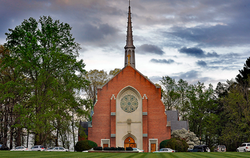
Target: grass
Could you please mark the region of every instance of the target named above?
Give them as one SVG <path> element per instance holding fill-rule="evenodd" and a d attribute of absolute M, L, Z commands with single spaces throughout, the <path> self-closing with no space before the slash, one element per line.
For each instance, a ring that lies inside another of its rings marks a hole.
<path fill-rule="evenodd" d="M 249 158 L 250 156 L 250 152 L 248 153 L 227 152 L 223 153 L 214 152 L 206 153 L 197 152 L 195 153 L 190 152 L 162 153 L 92 153 L 72 152 L 37 152 L 33 151 L 17 152 L 4 151 L 0 151 L 0 158 L 84 158 L 135 158 Z"/>

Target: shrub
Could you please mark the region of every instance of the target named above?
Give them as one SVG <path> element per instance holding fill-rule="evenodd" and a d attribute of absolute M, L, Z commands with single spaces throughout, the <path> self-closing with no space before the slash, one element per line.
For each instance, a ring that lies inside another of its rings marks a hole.
<path fill-rule="evenodd" d="M 170 140 L 170 139 L 166 140 L 163 140 L 160 144 L 160 148 L 166 148 L 167 145 Z"/>
<path fill-rule="evenodd" d="M 172 139 L 162 141 L 160 144 L 160 148 L 170 148 L 180 152 L 186 152 L 188 148 L 188 145 L 186 141 L 182 139 L 178 138 L 170 138 Z"/>
<path fill-rule="evenodd" d="M 119 151 L 123 151 L 126 150 L 122 147 L 118 147 L 117 150 Z"/>
<path fill-rule="evenodd" d="M 111 150 L 111 148 L 109 147 L 104 147 L 104 150 Z"/>
<path fill-rule="evenodd" d="M 133 148 L 131 147 L 126 147 L 126 151 L 133 151 Z"/>
<path fill-rule="evenodd" d="M 89 150 L 89 149 L 97 147 L 97 144 L 95 142 L 88 140 L 80 140 L 82 141 L 78 141 L 75 147 L 75 150 L 78 152 L 80 152 L 84 150 Z"/>
<path fill-rule="evenodd" d="M 94 147 L 94 150 L 102 150 L 102 147 Z"/>

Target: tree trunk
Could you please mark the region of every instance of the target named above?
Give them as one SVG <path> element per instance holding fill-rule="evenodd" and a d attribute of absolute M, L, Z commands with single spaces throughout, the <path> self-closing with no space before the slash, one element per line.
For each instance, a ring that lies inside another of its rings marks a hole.
<path fill-rule="evenodd" d="M 27 143 L 26 147 L 28 148 L 29 140 L 29 130 L 27 128 Z"/>
<path fill-rule="evenodd" d="M 13 147 L 13 132 L 14 128 L 11 127 L 10 130 L 10 149 L 14 148 Z"/>
<path fill-rule="evenodd" d="M 58 145 L 58 141 L 59 133 L 57 128 L 56 138 L 55 143 L 57 147 Z"/>
<path fill-rule="evenodd" d="M 8 130 L 8 118 L 7 114 L 8 116 L 7 105 L 5 105 L 4 120 L 4 128 L 3 132 L 4 130 L 3 139 L 3 146 L 6 147 L 7 147 L 7 138 L 8 134 L 7 136 Z"/>
<path fill-rule="evenodd" d="M 22 145 L 21 138 L 22 132 L 22 128 L 18 128 L 17 131 L 16 144 L 17 146 L 21 146 Z"/>
<path fill-rule="evenodd" d="M 74 125 L 74 116 L 72 111 L 72 128 L 73 140 L 73 144 L 74 146 L 73 147 L 75 152 L 75 138 Z"/>

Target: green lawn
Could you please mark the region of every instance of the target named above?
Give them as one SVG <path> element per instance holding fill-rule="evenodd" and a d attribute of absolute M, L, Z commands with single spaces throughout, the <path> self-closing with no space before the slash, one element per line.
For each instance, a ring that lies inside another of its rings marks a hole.
<path fill-rule="evenodd" d="M 225 158 L 249 158 L 250 156 L 250 152 L 248 153 L 227 152 L 223 153 L 212 152 L 210 153 L 199 153 L 183 152 L 177 153 L 179 152 L 173 153 L 92 153 L 72 152 L 36 152 L 32 151 L 20 152 L 0 151 L 0 158 L 145 158 L 175 158 Z"/>

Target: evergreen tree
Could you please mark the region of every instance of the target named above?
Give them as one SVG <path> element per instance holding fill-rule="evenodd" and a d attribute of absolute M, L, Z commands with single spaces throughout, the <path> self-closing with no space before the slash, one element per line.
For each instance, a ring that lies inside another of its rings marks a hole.
<path fill-rule="evenodd" d="M 248 78 L 250 78 L 250 56 L 246 61 L 242 70 L 239 70 L 240 73 L 237 75 L 235 79 L 236 79 L 237 83 L 244 87 L 248 87 L 250 86 L 248 82 Z"/>

